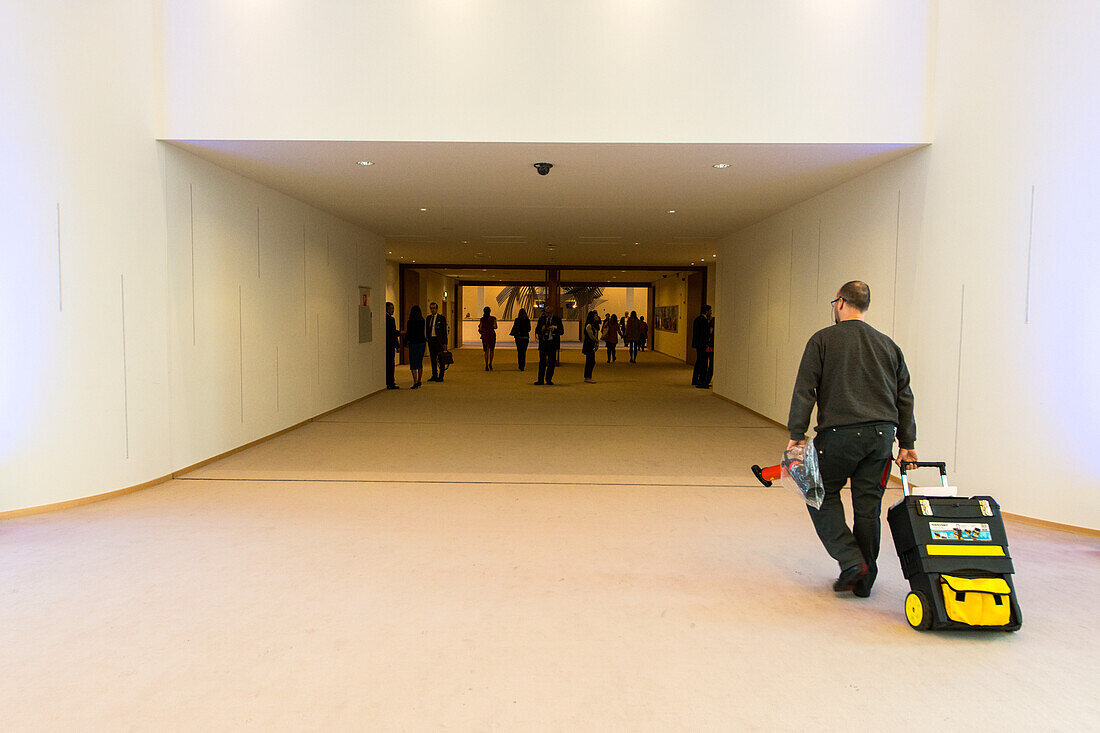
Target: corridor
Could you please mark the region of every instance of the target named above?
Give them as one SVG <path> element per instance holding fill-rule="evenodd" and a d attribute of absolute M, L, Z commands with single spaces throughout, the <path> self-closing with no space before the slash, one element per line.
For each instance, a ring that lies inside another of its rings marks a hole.
<path fill-rule="evenodd" d="M 829 586 L 837 570 L 821 548 L 799 499 L 755 483 L 748 466 L 774 462 L 787 441 L 783 429 L 690 385 L 690 367 L 652 351 L 609 367 L 600 356 L 593 385 L 582 384 L 579 352 L 566 352 L 553 387 L 532 386 L 537 360 L 519 373 L 512 352 L 501 351 L 492 374 L 482 371 L 480 350 L 462 349 L 445 382 L 410 392 L 408 372 L 399 366 L 400 390 L 379 393 L 299 428 L 151 489 L 84 507 L 10 520 L 0 525 L 0 642 L 7 669 L 20 669 L 20 683 L 0 685 L 7 730 L 506 730 L 543 731 L 815 729 L 912 729 L 917 699 L 930 724 L 1012 730 L 1047 728 L 1056 709 L 1060 728 L 1088 728 L 1100 717 L 1090 674 L 1100 570 L 1093 539 L 1012 523 L 1009 530 L 1025 624 L 1018 634 L 916 633 L 905 622 L 901 603 L 907 589 L 886 530 L 879 581 L 871 598 L 835 597 Z"/>

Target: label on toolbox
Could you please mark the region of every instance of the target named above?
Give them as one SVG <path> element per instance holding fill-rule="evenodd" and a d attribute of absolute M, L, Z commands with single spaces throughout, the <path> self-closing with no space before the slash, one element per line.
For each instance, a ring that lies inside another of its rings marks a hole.
<path fill-rule="evenodd" d="M 929 522 L 929 527 L 933 541 L 951 541 L 988 542 L 992 541 L 989 525 L 982 523 Z"/>

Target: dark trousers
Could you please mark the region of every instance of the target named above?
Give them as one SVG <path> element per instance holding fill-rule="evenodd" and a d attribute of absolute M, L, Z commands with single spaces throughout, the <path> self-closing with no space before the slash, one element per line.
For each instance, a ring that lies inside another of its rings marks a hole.
<path fill-rule="evenodd" d="M 640 342 L 636 341 L 629 341 L 629 350 L 631 361 L 636 360 L 636 357 L 639 350 Z"/>
<path fill-rule="evenodd" d="M 396 349 L 387 347 L 386 366 L 386 382 L 387 386 L 391 386 L 395 385 L 395 361 Z"/>
<path fill-rule="evenodd" d="M 693 372 L 692 381 L 692 385 L 708 385 L 710 382 L 710 354 L 706 351 L 706 347 L 701 348 L 696 348 L 696 359 Z"/>
<path fill-rule="evenodd" d="M 880 546 L 881 502 L 884 491 L 883 480 L 888 463 L 891 459 L 896 427 L 888 422 L 847 428 L 828 428 L 817 434 L 814 440 L 826 496 L 820 509 L 808 508 L 817 533 L 824 547 L 843 569 L 865 562 L 875 569 Z M 850 478 L 854 517 L 852 530 L 848 528 L 840 495 L 841 489 Z"/>
<path fill-rule="evenodd" d="M 440 338 L 428 338 L 427 342 L 433 378 L 442 379 L 446 367 L 439 363 L 439 355 L 444 349 L 444 341 Z"/>
<path fill-rule="evenodd" d="M 607 359 L 608 363 L 616 359 L 615 351 L 617 343 L 606 343 Z"/>
<path fill-rule="evenodd" d="M 539 347 L 539 355 L 538 382 L 547 382 L 552 381 L 553 375 L 556 367 L 557 355 L 557 347 Z"/>
<path fill-rule="evenodd" d="M 596 352 L 596 348 L 594 345 L 592 349 L 586 352 L 585 356 L 584 379 L 591 379 L 594 369 Z"/>
<path fill-rule="evenodd" d="M 517 352 L 518 369 L 524 372 L 525 368 L 527 351 L 529 343 L 529 339 L 524 339 L 516 338 L 515 341 Z"/>

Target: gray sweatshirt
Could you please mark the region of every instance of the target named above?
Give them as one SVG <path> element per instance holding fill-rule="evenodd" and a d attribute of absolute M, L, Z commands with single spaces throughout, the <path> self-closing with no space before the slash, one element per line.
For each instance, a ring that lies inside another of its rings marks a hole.
<path fill-rule="evenodd" d="M 883 422 L 896 424 L 899 446 L 904 449 L 914 449 L 916 434 L 913 393 L 910 387 L 910 377 L 900 348 L 888 337 L 861 320 L 848 320 L 818 331 L 807 342 L 795 383 L 787 426 L 792 440 L 804 440 L 815 401 L 818 407 L 816 432 L 828 428 Z"/>

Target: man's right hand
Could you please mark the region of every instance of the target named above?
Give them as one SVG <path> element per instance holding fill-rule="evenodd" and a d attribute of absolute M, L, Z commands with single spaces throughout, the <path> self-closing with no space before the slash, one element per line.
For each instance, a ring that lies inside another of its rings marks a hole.
<path fill-rule="evenodd" d="M 897 457 L 896 462 L 900 469 L 905 464 L 918 462 L 919 460 L 915 449 L 899 449 L 898 457 Z"/>

